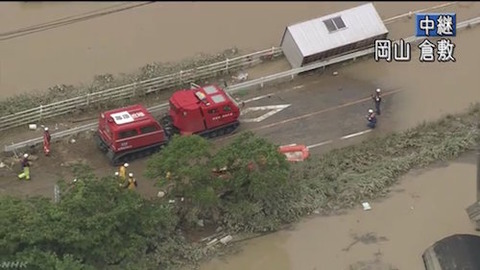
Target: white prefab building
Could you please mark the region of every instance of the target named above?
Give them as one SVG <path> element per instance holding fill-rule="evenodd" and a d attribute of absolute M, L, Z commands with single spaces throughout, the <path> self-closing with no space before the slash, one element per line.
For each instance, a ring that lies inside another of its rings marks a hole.
<path fill-rule="evenodd" d="M 282 38 L 281 45 L 284 54 L 294 69 L 324 59 L 373 46 L 376 39 L 382 39 L 387 37 L 388 31 L 372 3 L 368 3 L 363 5 L 311 20 L 293 25 L 287 27 Z"/>

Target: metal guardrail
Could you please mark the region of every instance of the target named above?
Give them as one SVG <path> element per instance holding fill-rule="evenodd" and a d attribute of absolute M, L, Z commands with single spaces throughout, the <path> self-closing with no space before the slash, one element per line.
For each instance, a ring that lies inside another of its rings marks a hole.
<path fill-rule="evenodd" d="M 234 85 L 228 89 L 230 91 L 234 91 L 260 85 L 262 88 L 265 83 L 273 81 L 290 76 L 293 79 L 295 75 L 312 70 L 343 62 L 372 54 L 374 52 L 374 48 L 370 48 L 364 50 L 353 53 L 348 54 L 332 59 L 298 68 L 279 73 L 248 81 Z M 480 16 L 457 24 L 457 30 L 469 27 L 480 23 Z M 412 43 L 424 38 L 422 37 L 411 36 L 402 40 Z"/>
<path fill-rule="evenodd" d="M 5 130 L 10 128 L 69 113 L 77 109 L 83 108 L 92 104 L 104 101 L 113 101 L 142 95 L 174 87 L 180 84 L 207 78 L 224 73 L 228 73 L 229 70 L 244 68 L 258 64 L 265 60 L 274 58 L 283 55 L 281 48 L 273 47 L 272 48 L 250 54 L 237 57 L 216 63 L 187 70 L 172 74 L 125 85 L 88 94 L 60 101 L 23 111 L 0 117 L 0 130 Z"/>
<path fill-rule="evenodd" d="M 445 3 L 432 7 L 421 9 L 415 11 L 411 11 L 407 13 L 402 14 L 383 20 L 384 24 L 389 24 L 394 22 L 399 19 L 406 17 L 410 17 L 415 15 L 415 13 L 421 13 L 437 9 L 439 9 L 447 7 L 454 5 L 458 3 L 458 1 L 454 1 L 456 2 L 449 2 Z"/>
<path fill-rule="evenodd" d="M 364 50 L 352 53 L 339 57 L 314 64 L 282 72 L 257 79 L 252 80 L 230 86 L 225 89 L 228 93 L 233 93 L 240 90 L 246 89 L 253 86 L 259 86 L 263 87 L 265 83 L 274 81 L 280 79 L 291 77 L 293 79 L 295 75 L 305 72 L 354 59 L 372 54 L 374 52 L 374 48 L 369 48 Z M 51 134 L 52 140 L 56 140 L 81 132 L 97 128 L 97 123 L 95 122 L 86 125 L 63 131 Z M 38 144 L 43 142 L 43 137 L 37 138 L 5 146 L 4 151 L 9 152 L 24 147 Z M 457 30 L 480 24 L 480 17 L 477 17 L 457 24 Z M 164 103 L 147 109 L 151 112 L 156 113 L 169 107 L 168 103 Z M 404 41 L 409 42 L 414 42 L 423 38 L 421 37 L 412 36 L 404 39 Z"/>

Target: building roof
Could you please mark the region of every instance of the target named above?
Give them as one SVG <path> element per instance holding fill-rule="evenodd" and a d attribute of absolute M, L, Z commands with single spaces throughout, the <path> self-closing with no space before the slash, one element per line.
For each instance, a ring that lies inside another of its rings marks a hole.
<path fill-rule="evenodd" d="M 207 107 L 213 104 L 228 102 L 228 100 L 225 94 L 222 89 L 217 86 L 213 85 L 203 86 L 205 87 L 177 91 L 172 95 L 171 100 L 176 106 L 183 108 L 187 110 L 192 110 L 196 109 L 200 106 Z"/>
<path fill-rule="evenodd" d="M 141 121 L 150 120 L 152 117 L 146 108 L 141 105 L 137 105 L 127 106 L 129 107 L 120 108 L 104 112 L 102 115 L 108 119 L 112 119 L 113 120 L 112 124 L 119 126 L 127 124 Z"/>
<path fill-rule="evenodd" d="M 480 249 L 480 236 L 469 234 L 456 234 L 444 238 L 438 241 L 424 251 L 422 257 L 424 261 L 426 270 L 467 269 L 480 269 L 480 256 L 478 256 Z"/>
<path fill-rule="evenodd" d="M 363 5 L 328 15 L 308 21 L 286 27 L 295 41 L 303 56 L 307 56 L 326 51 L 338 47 L 363 40 L 369 38 L 387 33 L 388 31 L 372 3 L 368 3 Z"/>

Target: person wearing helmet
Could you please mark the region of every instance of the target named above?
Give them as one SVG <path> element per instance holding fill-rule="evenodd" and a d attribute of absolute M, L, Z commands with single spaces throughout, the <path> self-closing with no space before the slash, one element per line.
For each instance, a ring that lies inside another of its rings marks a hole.
<path fill-rule="evenodd" d="M 375 113 L 373 110 L 374 109 L 369 109 L 366 117 L 368 121 L 367 127 L 372 128 L 372 129 L 376 127 L 377 121 Z"/>
<path fill-rule="evenodd" d="M 120 179 L 119 173 L 117 170 L 114 174 L 115 179 L 119 182 L 118 183 L 122 184 L 123 183 L 121 177 Z"/>
<path fill-rule="evenodd" d="M 135 178 L 133 177 L 133 173 L 129 173 L 128 177 L 128 181 L 126 181 L 125 185 L 122 187 L 127 188 L 133 190 L 137 187 L 137 183 Z"/>
<path fill-rule="evenodd" d="M 29 155 L 26 153 L 25 153 L 21 161 L 21 167 L 23 171 L 22 173 L 18 175 L 18 179 L 20 180 L 24 178 L 27 180 L 30 180 L 30 173 L 29 169 L 30 165 L 29 160 Z"/>
<path fill-rule="evenodd" d="M 127 169 L 129 165 L 128 163 L 124 163 L 121 167 L 120 165 L 119 171 L 119 175 L 120 179 L 122 182 L 126 180 L 127 173 Z"/>
<path fill-rule="evenodd" d="M 373 101 L 374 101 L 376 112 L 377 115 L 379 115 L 381 114 L 380 105 L 382 100 L 381 93 L 381 89 L 377 88 L 375 92 L 372 96 Z"/>
<path fill-rule="evenodd" d="M 48 156 L 50 152 L 50 147 L 51 135 L 50 135 L 48 127 L 45 127 L 44 130 L 43 143 L 43 147 L 45 155 L 46 156 Z"/>

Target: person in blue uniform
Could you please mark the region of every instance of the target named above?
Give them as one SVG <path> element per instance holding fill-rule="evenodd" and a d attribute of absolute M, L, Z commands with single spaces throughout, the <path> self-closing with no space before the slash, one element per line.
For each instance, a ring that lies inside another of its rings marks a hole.
<path fill-rule="evenodd" d="M 376 115 L 373 109 L 369 109 L 367 114 L 366 117 L 368 121 L 367 126 L 372 129 L 376 127 L 377 121 Z"/>
<path fill-rule="evenodd" d="M 377 115 L 379 115 L 381 114 L 381 110 L 380 105 L 382 101 L 381 92 L 381 90 L 380 89 L 376 89 L 375 93 L 372 96 L 373 101 L 374 101 L 376 112 Z"/>

